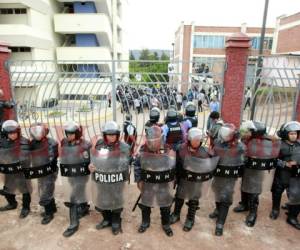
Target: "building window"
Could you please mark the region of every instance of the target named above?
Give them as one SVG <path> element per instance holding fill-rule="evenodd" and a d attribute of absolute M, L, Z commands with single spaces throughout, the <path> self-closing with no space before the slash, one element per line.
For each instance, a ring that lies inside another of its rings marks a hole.
<path fill-rule="evenodd" d="M 263 49 L 266 50 L 270 50 L 272 49 L 273 39 L 272 37 L 265 37 L 264 42 Z M 252 47 L 253 49 L 257 49 L 258 51 L 260 44 L 260 37 L 253 37 L 252 40 Z"/>
<path fill-rule="evenodd" d="M 194 38 L 194 48 L 219 48 L 221 49 L 225 47 L 225 37 L 223 36 L 217 36 L 199 35 L 195 35 Z"/>
<path fill-rule="evenodd" d="M 25 14 L 27 13 L 27 9 L 25 8 L 15 8 L 17 9 L 9 8 L 4 8 L 6 9 L 2 8 L 4 9 L 0 9 L 0 14 Z"/>
<path fill-rule="evenodd" d="M 15 53 L 22 52 L 31 52 L 31 48 L 29 47 L 10 47 L 8 48 L 12 50 L 11 51 Z"/>

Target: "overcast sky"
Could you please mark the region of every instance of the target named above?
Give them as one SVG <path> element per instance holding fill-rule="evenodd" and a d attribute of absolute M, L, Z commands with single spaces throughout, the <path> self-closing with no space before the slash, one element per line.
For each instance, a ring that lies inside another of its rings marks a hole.
<path fill-rule="evenodd" d="M 249 26 L 261 26 L 265 0 L 128 0 L 127 14 L 124 17 L 124 24 L 126 28 L 127 41 L 129 49 L 140 49 L 144 48 L 155 49 L 173 49 L 171 44 L 174 40 L 174 34 L 182 21 L 189 25 L 193 21 L 197 25 L 240 26 L 244 21 Z M 300 11 L 300 0 L 269 0 L 269 7 L 267 21 L 267 27 L 275 27 L 276 17 L 285 14 L 293 14 Z"/>

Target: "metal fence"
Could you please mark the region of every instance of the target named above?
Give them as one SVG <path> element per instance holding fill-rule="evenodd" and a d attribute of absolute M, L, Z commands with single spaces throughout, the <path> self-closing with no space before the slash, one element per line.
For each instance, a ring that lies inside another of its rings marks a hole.
<path fill-rule="evenodd" d="M 207 105 L 212 95 L 220 99 L 222 95 L 222 89 L 225 59 L 205 59 L 190 62 L 174 61 L 176 62 L 154 60 L 150 61 L 38 61 L 10 61 L 8 65 L 15 99 L 18 103 L 17 108 L 18 118 L 25 133 L 28 133 L 28 127 L 35 122 L 42 122 L 48 124 L 52 136 L 59 140 L 62 136 L 61 128 L 65 121 L 72 120 L 76 121 L 84 127 L 85 136 L 90 139 L 100 134 L 102 126 L 105 121 L 114 119 L 121 125 L 124 121 L 125 113 L 131 113 L 133 121 L 137 127 L 140 140 L 143 134 L 145 122 L 149 119 L 149 109 L 156 104 L 161 110 L 161 122 L 163 122 L 167 109 L 173 104 L 182 111 L 183 107 L 177 106 L 175 90 L 184 88 L 190 93 L 190 98 L 198 106 L 197 93 L 202 89 L 207 93 L 203 112 L 198 112 L 199 127 L 205 130 L 208 111 Z M 140 101 L 140 108 L 135 107 L 136 100 Z M 187 102 L 183 100 L 183 106 Z"/>
<path fill-rule="evenodd" d="M 252 111 L 254 120 L 259 120 L 267 124 L 269 132 L 274 133 L 285 122 L 295 119 L 295 104 L 299 94 L 300 64 L 300 57 L 296 56 L 278 55 L 280 56 L 267 56 L 262 58 L 263 62 L 261 67 L 258 67 L 257 59 L 249 58 L 248 63 L 246 82 L 245 97 L 244 104 L 243 119 L 250 119 Z M 247 96 L 248 96 L 250 102 L 247 103 Z M 247 94 L 248 89 L 251 91 Z"/>

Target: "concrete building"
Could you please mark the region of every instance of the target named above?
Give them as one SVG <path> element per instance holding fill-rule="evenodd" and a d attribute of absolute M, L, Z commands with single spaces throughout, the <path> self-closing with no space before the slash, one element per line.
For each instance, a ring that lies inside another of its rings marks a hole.
<path fill-rule="evenodd" d="M 118 60 L 114 66 L 114 70 L 120 74 L 128 72 L 128 63 L 120 60 L 128 60 L 129 53 L 124 41 L 124 29 L 122 21 L 123 16 L 126 12 L 127 0 L 91 0 L 87 1 L 55 0 L 0 0 L 0 40 L 8 44 L 12 52 L 11 60 L 21 62 L 14 65 L 10 69 L 17 99 L 29 102 L 34 106 L 42 106 L 45 101 L 52 98 L 67 98 L 76 90 L 76 98 L 88 99 L 91 94 L 88 90 L 97 89 L 99 96 L 105 94 L 101 89 L 104 82 L 111 83 L 109 75 L 113 69 L 112 60 Z M 66 76 L 66 72 L 75 72 Z M 106 85 L 105 90 L 111 91 Z M 33 64 L 30 60 L 36 60 Z M 73 78 L 83 78 L 78 80 Z M 40 60 L 45 62 L 36 62 Z M 109 77 L 104 80 L 105 76 Z M 20 61 L 27 60 L 27 62 Z"/>
<path fill-rule="evenodd" d="M 181 83 L 185 84 L 190 82 L 193 74 L 201 66 L 202 62 L 208 66 L 212 65 L 211 62 L 222 61 L 225 57 L 225 44 L 226 38 L 234 33 L 242 32 L 245 33 L 252 38 L 252 48 L 249 56 L 254 56 L 258 55 L 258 52 L 260 40 L 260 35 L 261 29 L 257 27 L 247 27 L 246 23 L 238 27 L 205 26 L 200 26 L 192 24 L 188 25 L 182 23 L 175 33 L 174 56 L 175 71 L 181 74 Z M 274 29 L 272 28 L 267 28 L 264 43 L 264 55 L 270 55 L 272 49 Z M 213 70 L 214 75 L 218 75 L 221 80 L 223 69 L 223 65 L 221 62 L 218 67 L 214 62 L 215 69 L 208 69 Z"/>

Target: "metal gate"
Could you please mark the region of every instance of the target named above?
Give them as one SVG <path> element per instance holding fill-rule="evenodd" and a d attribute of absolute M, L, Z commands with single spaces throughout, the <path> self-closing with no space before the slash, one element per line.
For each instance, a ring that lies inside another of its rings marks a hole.
<path fill-rule="evenodd" d="M 145 122 L 149 119 L 149 108 L 156 104 L 161 110 L 161 122 L 163 122 L 166 111 L 172 104 L 177 108 L 176 102 L 176 90 L 182 87 L 186 89 L 191 101 L 198 105 L 197 93 L 202 89 L 206 92 L 206 103 L 203 112 L 198 112 L 199 122 L 199 127 L 205 130 L 210 94 L 214 93 L 219 100 L 222 95 L 221 91 L 223 82 L 224 66 L 225 59 L 214 59 L 206 58 L 201 60 L 186 62 L 175 62 L 155 60 L 151 61 L 53 61 L 10 61 L 8 65 L 15 99 L 17 103 L 18 120 L 28 137 L 28 127 L 35 122 L 42 122 L 49 125 L 51 136 L 59 140 L 63 137 L 61 128 L 65 121 L 72 120 L 76 121 L 84 127 L 85 138 L 93 139 L 101 133 L 101 129 L 105 121 L 115 119 L 122 128 L 126 113 L 131 113 L 133 121 L 137 128 L 140 144 L 143 135 Z M 139 109 L 135 107 L 136 99 L 142 104 Z M 184 112 L 182 107 L 179 111 Z M 183 101 L 183 105 L 188 101 Z"/>
<path fill-rule="evenodd" d="M 258 60 L 254 58 L 249 58 L 248 63 L 245 92 L 243 118 L 245 120 L 251 118 L 251 114 L 252 112 L 253 119 L 261 121 L 267 124 L 268 130 L 272 135 L 285 122 L 295 119 L 296 105 L 299 92 L 300 82 L 300 56 L 278 55 L 274 56 L 268 56 L 262 57 L 262 66 L 258 68 Z M 250 96 L 248 104 L 247 103 L 247 95 Z"/>

